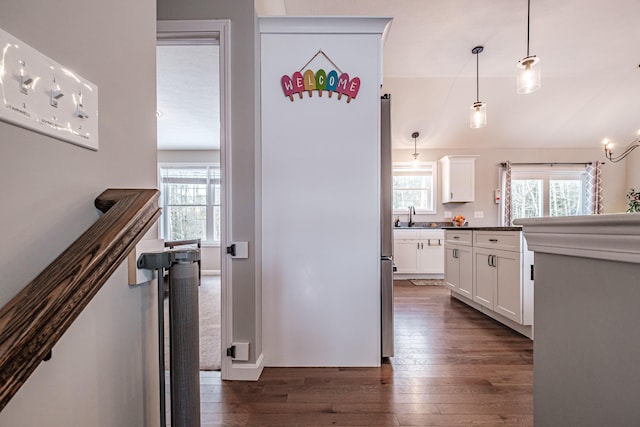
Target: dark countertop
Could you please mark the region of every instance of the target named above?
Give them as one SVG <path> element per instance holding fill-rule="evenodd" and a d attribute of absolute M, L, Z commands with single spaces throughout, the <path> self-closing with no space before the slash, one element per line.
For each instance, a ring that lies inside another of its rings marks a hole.
<path fill-rule="evenodd" d="M 446 226 L 448 227 L 441 227 L 445 229 L 456 230 L 464 230 L 487 231 L 522 231 L 522 226 L 508 226 L 486 227 L 472 227 L 468 226 L 454 227 Z"/>
<path fill-rule="evenodd" d="M 453 222 L 416 222 L 413 226 L 409 227 L 407 222 L 400 222 L 398 227 L 397 225 L 392 228 L 397 229 L 440 229 L 453 226 Z"/>

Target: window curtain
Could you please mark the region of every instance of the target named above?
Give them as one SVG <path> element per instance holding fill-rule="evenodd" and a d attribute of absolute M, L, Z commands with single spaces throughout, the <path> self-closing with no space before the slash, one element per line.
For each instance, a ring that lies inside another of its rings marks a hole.
<path fill-rule="evenodd" d="M 504 168 L 503 177 L 504 175 L 503 184 L 503 213 L 502 226 L 511 226 L 512 216 L 511 184 L 511 179 L 512 171 L 511 162 L 507 161 L 506 163 L 503 163 Z"/>
<path fill-rule="evenodd" d="M 594 214 L 603 214 L 602 174 L 601 167 L 603 163 L 598 161 L 597 161 L 587 165 L 586 169 L 587 175 L 586 181 L 587 181 L 586 189 L 587 193 L 587 213 Z"/>

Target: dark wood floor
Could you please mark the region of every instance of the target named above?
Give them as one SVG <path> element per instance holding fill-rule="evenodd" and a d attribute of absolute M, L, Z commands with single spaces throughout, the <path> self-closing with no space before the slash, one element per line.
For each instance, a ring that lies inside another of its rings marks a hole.
<path fill-rule="evenodd" d="M 266 368 L 258 382 L 221 382 L 219 372 L 203 372 L 201 379 L 202 427 L 217 426 L 448 426 L 468 425 L 503 426 L 533 426 L 533 358 L 531 341 L 450 297 L 444 286 L 415 286 L 405 281 L 396 281 L 395 286 L 396 356 L 388 360 L 379 368 Z"/>

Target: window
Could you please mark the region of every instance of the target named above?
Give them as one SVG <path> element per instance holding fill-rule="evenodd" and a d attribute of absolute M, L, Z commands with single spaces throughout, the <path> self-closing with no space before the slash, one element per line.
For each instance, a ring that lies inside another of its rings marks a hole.
<path fill-rule="evenodd" d="M 511 176 L 512 219 L 548 216 L 568 216 L 588 214 L 586 206 L 586 172 L 584 167 L 555 166 L 525 167 L 513 166 Z"/>
<path fill-rule="evenodd" d="M 404 213 L 408 207 L 412 206 L 421 213 L 436 213 L 435 204 L 435 162 L 420 163 L 418 167 L 412 167 L 410 163 L 393 163 L 393 210 L 397 213 Z"/>
<path fill-rule="evenodd" d="M 165 240 L 177 240 L 200 239 L 204 242 L 215 243 L 220 242 L 220 198 L 221 194 L 220 169 L 218 165 L 202 165 L 168 166 L 160 165 L 160 181 L 162 213 L 162 235 Z"/>

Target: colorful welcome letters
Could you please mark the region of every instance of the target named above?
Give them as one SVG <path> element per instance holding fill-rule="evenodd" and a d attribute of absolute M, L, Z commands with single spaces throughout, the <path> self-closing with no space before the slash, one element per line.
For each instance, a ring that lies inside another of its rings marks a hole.
<path fill-rule="evenodd" d="M 361 84 L 360 80 L 357 76 L 351 79 L 347 73 L 341 73 L 339 77 L 336 71 L 332 70 L 328 73 L 321 69 L 314 73 L 312 70 L 308 69 L 303 74 L 299 71 L 294 73 L 291 77 L 287 75 L 281 76 L 281 83 L 284 93 L 293 103 L 294 99 L 294 94 L 298 94 L 301 100 L 303 97 L 303 92 L 307 91 L 311 98 L 314 90 L 318 91 L 318 95 L 322 97 L 324 91 L 328 91 L 328 96 L 332 97 L 333 92 L 338 92 L 338 100 L 341 100 L 343 95 L 347 96 L 347 103 L 356 98 Z"/>

